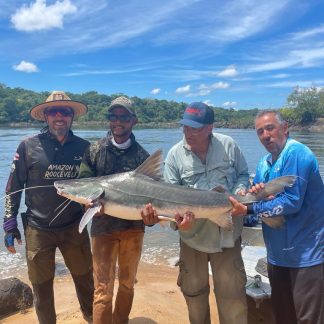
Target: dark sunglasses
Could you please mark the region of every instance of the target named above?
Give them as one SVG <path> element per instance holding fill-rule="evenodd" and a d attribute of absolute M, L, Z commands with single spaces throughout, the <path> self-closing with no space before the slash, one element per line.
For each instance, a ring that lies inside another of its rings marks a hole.
<path fill-rule="evenodd" d="M 134 116 L 129 114 L 125 115 L 119 115 L 109 114 L 108 113 L 107 118 L 110 122 L 116 122 L 118 119 L 120 122 L 124 122 L 127 123 L 131 121 Z"/>
<path fill-rule="evenodd" d="M 44 114 L 48 116 L 52 116 L 53 117 L 57 115 L 58 113 L 64 117 L 71 117 L 75 114 L 70 109 L 66 108 L 50 108 L 52 109 L 45 110 Z"/>

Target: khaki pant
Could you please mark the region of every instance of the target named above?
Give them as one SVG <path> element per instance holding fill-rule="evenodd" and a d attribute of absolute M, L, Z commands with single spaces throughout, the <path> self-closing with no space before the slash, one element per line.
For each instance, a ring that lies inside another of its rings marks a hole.
<path fill-rule="evenodd" d="M 78 232 L 78 223 L 76 225 L 66 230 L 56 232 L 40 230 L 29 226 L 25 229 L 26 247 L 26 255 L 29 278 L 32 284 L 34 293 L 34 302 L 37 315 L 40 324 L 56 324 L 56 317 L 54 303 L 54 299 L 53 282 L 55 274 L 55 255 L 57 247 L 61 252 L 67 267 L 71 273 L 75 286 L 81 310 L 85 318 L 92 319 L 92 305 L 94 288 L 92 270 L 92 257 L 89 237 L 86 229 L 80 235 Z"/>
<path fill-rule="evenodd" d="M 241 248 L 239 240 L 236 242 L 235 247 L 231 248 L 223 249 L 223 252 L 213 253 L 209 253 L 200 252 L 191 248 L 180 240 L 180 263 L 179 261 L 180 270 L 178 280 L 178 284 L 185 298 L 188 307 L 190 324 L 211 324 L 210 314 L 209 297 L 210 288 L 209 283 L 208 262 L 210 262 L 213 276 L 214 292 L 217 302 L 220 324 L 247 324 L 247 308 L 245 287 L 246 283 L 246 276 L 243 261 L 241 255 Z"/>
<path fill-rule="evenodd" d="M 134 294 L 134 287 L 138 265 L 141 255 L 144 232 L 140 230 L 127 230 L 105 235 L 99 235 L 92 238 L 93 255 L 94 277 L 95 289 L 93 311 L 93 318 L 94 324 L 115 324 L 128 323 L 128 317 L 132 306 Z M 118 273 L 119 285 L 115 303 L 114 311 L 112 311 L 112 305 L 116 264 L 118 258 Z"/>

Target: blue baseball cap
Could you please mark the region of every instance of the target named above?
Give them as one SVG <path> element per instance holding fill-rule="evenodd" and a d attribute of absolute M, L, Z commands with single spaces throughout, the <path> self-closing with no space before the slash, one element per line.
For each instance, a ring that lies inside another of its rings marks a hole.
<path fill-rule="evenodd" d="M 180 124 L 191 127 L 195 128 L 199 128 L 204 126 L 207 125 L 213 124 L 214 120 L 214 112 L 212 108 L 211 108 L 206 104 L 202 102 L 193 102 L 185 109 L 182 120 L 179 121 Z"/>

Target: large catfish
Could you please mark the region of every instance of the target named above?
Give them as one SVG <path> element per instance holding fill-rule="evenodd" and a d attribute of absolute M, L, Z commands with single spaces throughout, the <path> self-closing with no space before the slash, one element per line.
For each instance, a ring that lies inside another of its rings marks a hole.
<path fill-rule="evenodd" d="M 182 214 L 188 211 L 194 212 L 196 218 L 207 218 L 214 222 L 221 227 L 230 230 L 233 226 L 231 214 L 232 206 L 228 198 L 230 194 L 222 190 L 203 190 L 165 183 L 161 178 L 162 151 L 158 150 L 134 171 L 99 177 L 56 181 L 54 185 L 58 194 L 76 202 L 83 204 L 93 203 L 93 207 L 89 208 L 84 215 L 79 226 L 80 233 L 103 204 L 105 214 L 128 220 L 142 220 L 140 212 L 146 204 L 151 203 L 156 210 L 160 219 L 174 221 L 174 215 L 178 213 Z M 248 194 L 244 196 L 231 195 L 236 199 L 244 204 L 248 204 L 265 199 L 269 196 L 283 192 L 285 187 L 291 187 L 296 180 L 296 176 L 284 176 L 276 179 L 266 184 L 264 190 L 257 195 Z"/>

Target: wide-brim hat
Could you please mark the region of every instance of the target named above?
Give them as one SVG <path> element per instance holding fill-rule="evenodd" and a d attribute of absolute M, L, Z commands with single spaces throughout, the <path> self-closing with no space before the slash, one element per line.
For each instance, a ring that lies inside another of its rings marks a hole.
<path fill-rule="evenodd" d="M 68 107 L 72 109 L 74 113 L 74 116 L 79 117 L 84 115 L 87 113 L 88 109 L 86 105 L 80 102 L 72 100 L 62 91 L 53 91 L 49 97 L 48 97 L 44 103 L 37 105 L 30 110 L 31 117 L 37 120 L 41 121 L 45 121 L 44 112 L 46 108 L 53 107 Z"/>

